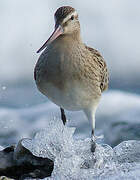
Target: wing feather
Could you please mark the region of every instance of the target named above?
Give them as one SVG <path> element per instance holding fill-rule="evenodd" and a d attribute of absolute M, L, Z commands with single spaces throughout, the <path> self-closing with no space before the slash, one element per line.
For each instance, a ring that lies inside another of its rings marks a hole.
<path fill-rule="evenodd" d="M 85 47 L 91 52 L 93 59 L 98 67 L 100 72 L 99 75 L 100 73 L 100 86 L 101 92 L 102 92 L 108 88 L 109 78 L 109 76 L 106 63 L 101 55 L 97 50 L 87 46 Z"/>

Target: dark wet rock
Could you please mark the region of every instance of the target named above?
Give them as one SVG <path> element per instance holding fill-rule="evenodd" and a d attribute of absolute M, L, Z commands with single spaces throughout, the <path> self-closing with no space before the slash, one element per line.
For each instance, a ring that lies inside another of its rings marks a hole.
<path fill-rule="evenodd" d="M 37 157 L 32 154 L 29 150 L 22 146 L 22 140 L 20 140 L 17 146 L 11 146 L 6 148 L 1 151 L 0 152 L 0 176 L 5 176 L 16 179 L 25 179 L 26 177 L 37 178 L 44 178 L 50 176 L 52 172 L 54 163 L 53 162 L 53 161 L 47 158 Z"/>
<path fill-rule="evenodd" d="M 6 174 L 1 174 L 2 171 L 6 169 L 11 168 L 14 164 L 15 166 L 15 162 L 13 160 L 14 148 L 15 147 L 11 146 L 4 149 L 5 150 L 0 151 L 0 175 L 4 175 Z"/>

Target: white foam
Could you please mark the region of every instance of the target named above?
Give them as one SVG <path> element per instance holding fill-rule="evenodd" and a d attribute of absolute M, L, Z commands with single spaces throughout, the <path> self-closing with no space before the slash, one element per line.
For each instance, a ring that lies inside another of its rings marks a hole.
<path fill-rule="evenodd" d="M 41 131 L 37 134 L 33 140 L 25 140 L 21 143 L 35 155 L 41 157 L 48 157 L 54 161 L 54 169 L 50 178 L 45 179 L 51 179 L 55 180 L 60 179 L 83 179 L 85 180 L 98 179 L 102 180 L 107 179 L 121 179 L 133 177 L 133 178 L 138 180 L 140 176 L 140 171 L 136 171 L 140 168 L 140 151 L 139 153 L 140 145 L 140 141 L 131 141 L 123 142 L 119 145 L 113 149 L 109 145 L 103 144 L 98 144 L 94 155 L 90 151 L 90 139 L 80 140 L 75 140 L 71 137 L 73 137 L 74 129 L 69 128 L 63 126 L 63 124 L 55 119 L 47 128 L 46 130 Z M 136 173 L 134 177 L 134 172 L 138 172 Z"/>
<path fill-rule="evenodd" d="M 0 151 L 1 151 L 5 148 L 3 146 L 0 146 Z"/>

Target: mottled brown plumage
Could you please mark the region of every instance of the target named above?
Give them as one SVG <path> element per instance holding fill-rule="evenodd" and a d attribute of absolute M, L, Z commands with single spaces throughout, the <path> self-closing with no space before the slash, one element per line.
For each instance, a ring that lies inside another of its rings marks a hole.
<path fill-rule="evenodd" d="M 108 89 L 108 85 L 109 79 L 108 71 L 106 63 L 101 55 L 97 50 L 92 48 L 85 45 L 85 46 L 92 54 L 93 55 L 93 59 L 97 64 L 99 68 L 100 74 L 100 86 L 101 92 L 102 92 L 107 89 Z"/>
<path fill-rule="evenodd" d="M 74 111 L 83 110 L 91 124 L 92 128 L 92 142 L 94 141 L 95 117 L 95 113 L 101 97 L 101 93 L 108 88 L 108 73 L 106 64 L 103 58 L 100 53 L 96 50 L 90 47 L 86 46 L 83 42 L 81 38 L 80 31 L 80 24 L 78 19 L 78 15 L 74 8 L 67 6 L 58 9 L 55 14 L 56 23 L 54 32 L 51 36 L 45 43 L 38 51 L 39 52 L 47 47 L 40 56 L 35 68 L 34 76 L 38 89 L 52 101 L 56 104 L 61 107 L 61 113 L 65 109 Z M 95 149 L 95 143 L 92 143 L 92 150 Z"/>

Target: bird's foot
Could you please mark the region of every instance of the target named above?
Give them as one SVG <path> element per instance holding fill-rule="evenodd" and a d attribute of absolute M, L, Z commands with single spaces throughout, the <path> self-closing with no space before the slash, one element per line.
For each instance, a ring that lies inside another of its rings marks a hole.
<path fill-rule="evenodd" d="M 92 138 L 91 140 L 91 152 L 94 153 L 96 148 L 96 143 Z"/>
<path fill-rule="evenodd" d="M 96 140 L 99 140 L 104 138 L 104 136 L 102 135 L 98 136 L 92 136 L 91 139 L 91 152 L 93 152 L 94 154 L 96 147 Z"/>
<path fill-rule="evenodd" d="M 91 138 L 91 152 L 94 153 L 96 148 L 96 137 L 93 135 Z"/>

